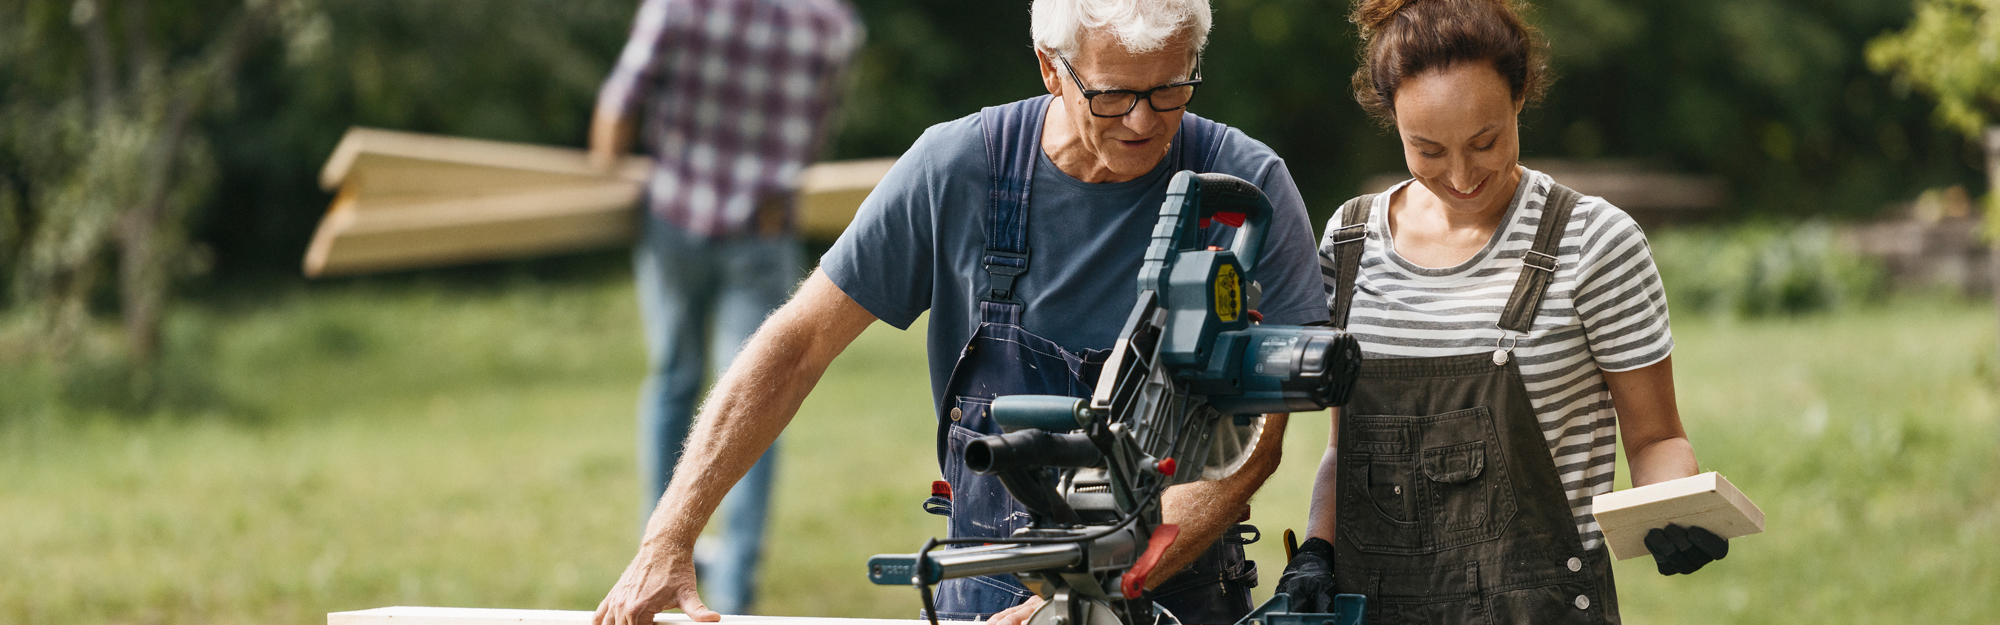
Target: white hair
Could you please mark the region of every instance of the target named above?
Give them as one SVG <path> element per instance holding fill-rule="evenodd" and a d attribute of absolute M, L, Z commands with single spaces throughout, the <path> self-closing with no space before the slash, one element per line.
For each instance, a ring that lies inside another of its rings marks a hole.
<path fill-rule="evenodd" d="M 1144 54 L 1162 49 L 1178 36 L 1189 35 L 1196 53 L 1205 48 L 1212 20 L 1209 0 L 1033 0 L 1031 7 L 1031 31 L 1034 44 L 1038 50 L 1073 57 L 1078 53 L 1084 32 L 1095 32 L 1113 35 L 1129 53 Z"/>

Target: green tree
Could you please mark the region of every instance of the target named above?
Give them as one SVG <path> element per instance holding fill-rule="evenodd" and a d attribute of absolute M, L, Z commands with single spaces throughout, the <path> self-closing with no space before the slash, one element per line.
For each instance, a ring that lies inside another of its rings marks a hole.
<path fill-rule="evenodd" d="M 29 0 L 0 7 L 0 107 L 7 119 L 0 132 L 0 161 L 8 165 L 0 190 L 6 236 L 0 238 L 0 260 L 11 269 L 13 298 L 28 312 L 42 347 L 61 359 L 89 325 L 92 301 L 106 272 L 115 276 L 115 293 L 129 358 L 141 373 L 157 354 L 163 317 L 173 282 L 192 266 L 185 222 L 217 179 L 212 149 L 198 122 L 227 106 L 242 62 L 260 39 L 308 9 L 302 0 L 123 0 Z"/>
<path fill-rule="evenodd" d="M 2000 0 L 1919 0 L 1914 20 L 1903 31 L 1881 35 L 1868 44 L 1869 65 L 1921 90 L 1937 100 L 1936 117 L 1941 124 L 1975 139 L 2000 116 Z"/>

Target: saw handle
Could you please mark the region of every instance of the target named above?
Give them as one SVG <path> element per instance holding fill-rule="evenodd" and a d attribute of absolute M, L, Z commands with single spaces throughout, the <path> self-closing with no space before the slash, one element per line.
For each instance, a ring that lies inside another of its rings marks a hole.
<path fill-rule="evenodd" d="M 1247 274 L 1253 276 L 1269 224 L 1274 211 L 1267 198 L 1258 187 L 1247 181 L 1227 174 L 1183 172 L 1175 176 L 1189 175 L 1199 181 L 1200 206 L 1194 216 L 1202 226 L 1212 219 L 1240 227 L 1230 248 Z"/>

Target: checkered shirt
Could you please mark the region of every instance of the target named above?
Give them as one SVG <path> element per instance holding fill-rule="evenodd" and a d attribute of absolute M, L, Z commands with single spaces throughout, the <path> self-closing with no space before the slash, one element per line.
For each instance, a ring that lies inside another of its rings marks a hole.
<path fill-rule="evenodd" d="M 731 237 L 755 232 L 759 203 L 773 199 L 786 203 L 785 222 L 789 225 L 800 173 L 819 150 L 844 87 L 846 70 L 864 35 L 857 13 L 846 0 L 645 0 L 639 10 L 632 35 L 599 95 L 599 103 L 626 113 L 644 105 L 644 143 L 657 162 L 647 186 L 648 207 L 665 221 L 706 237 Z"/>

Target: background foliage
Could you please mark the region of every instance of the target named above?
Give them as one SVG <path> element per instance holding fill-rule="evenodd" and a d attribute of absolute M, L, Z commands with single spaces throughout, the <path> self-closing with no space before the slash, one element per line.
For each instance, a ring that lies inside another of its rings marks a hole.
<path fill-rule="evenodd" d="M 1866 215 L 1929 186 L 1976 181 L 1966 145 L 1926 124 L 1929 107 L 1892 79 L 1868 72 L 1863 42 L 1912 20 L 1911 5 L 1873 0 L 1545 0 L 1532 15 L 1552 40 L 1559 79 L 1547 103 L 1527 117 L 1526 156 L 1646 158 L 1671 168 L 1728 176 L 1744 213 Z M 581 146 L 594 91 L 623 41 L 635 3 L 629 0 L 354 0 L 312 5 L 285 35 L 263 39 L 232 86 L 231 105 L 202 119 L 220 183 L 197 202 L 194 238 L 215 250 L 216 269 L 225 277 L 263 271 L 294 276 L 304 242 L 328 198 L 314 187 L 317 168 L 347 125 L 358 125 Z M 1195 110 L 1244 129 L 1288 157 L 1312 205 L 1327 211 L 1369 174 L 1402 169 L 1392 140 L 1367 121 L 1346 91 L 1356 51 L 1344 4 L 1327 0 L 1218 0 L 1205 86 Z M 930 125 L 1038 92 L 1023 1 L 957 3 L 857 0 L 869 32 L 835 158 L 894 155 Z M 0 58 L 0 99 L 13 104 L 81 94 L 89 88 L 80 34 L 67 23 L 73 2 L 26 0 L 10 4 L 0 30 L 11 52 Z M 14 258 L 41 207 L 26 196 L 38 182 L 47 147 L 13 136 L 0 147 L 0 179 L 8 180 L 2 259 Z M 152 0 L 156 37 L 167 49 L 188 49 L 210 37 L 237 3 L 230 0 Z"/>

